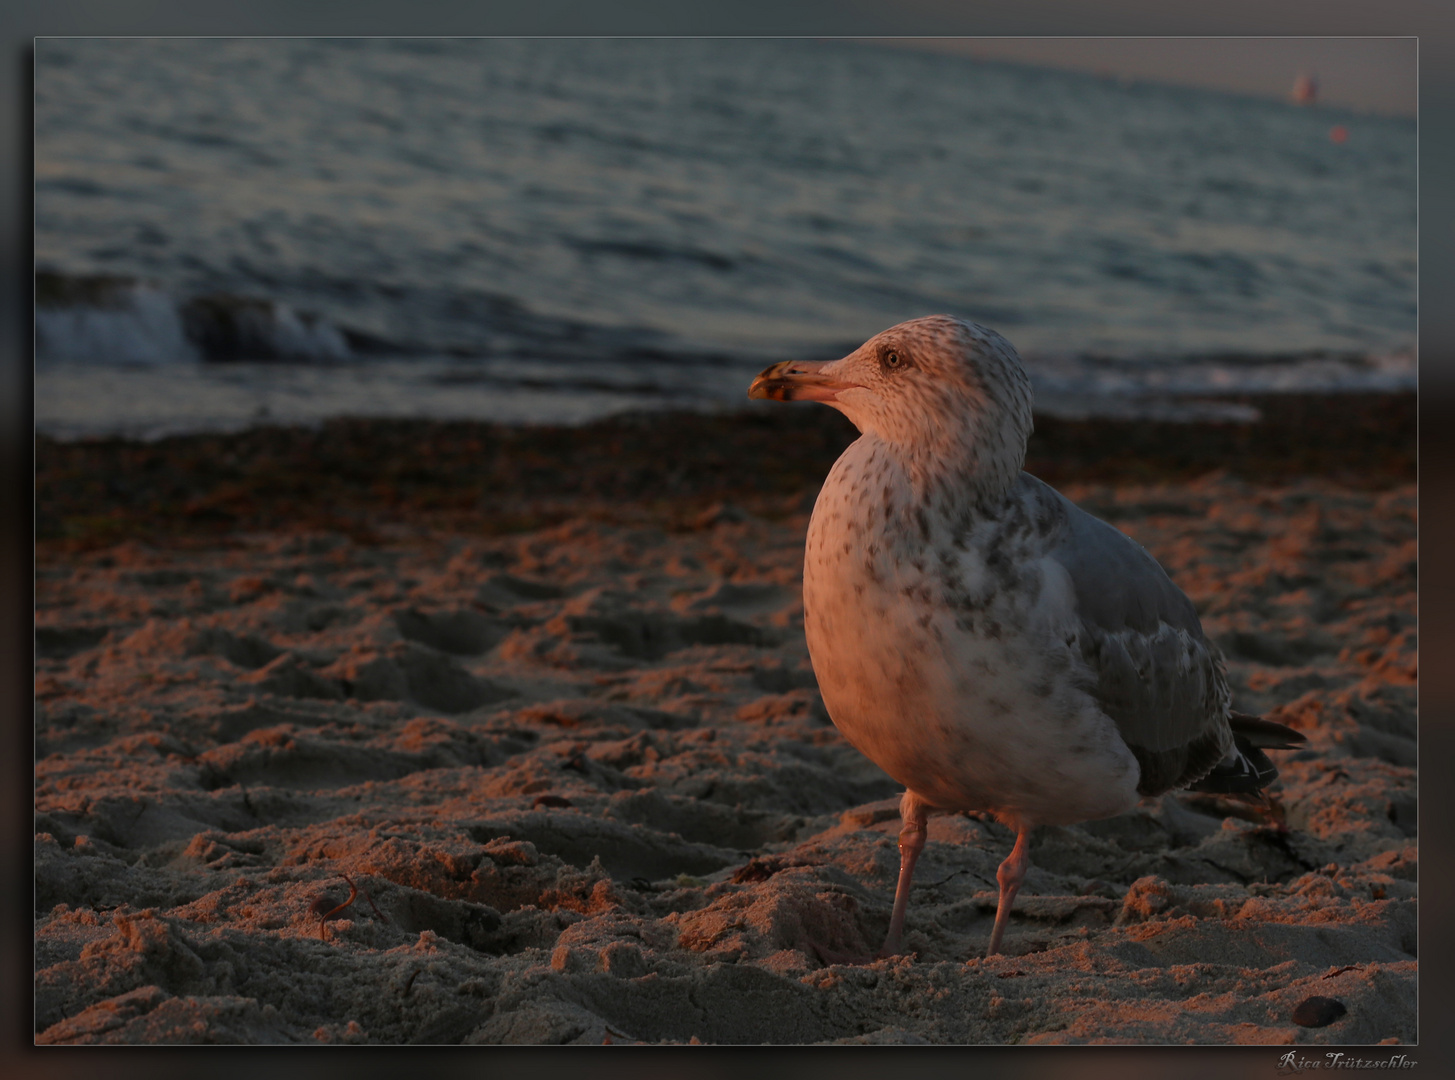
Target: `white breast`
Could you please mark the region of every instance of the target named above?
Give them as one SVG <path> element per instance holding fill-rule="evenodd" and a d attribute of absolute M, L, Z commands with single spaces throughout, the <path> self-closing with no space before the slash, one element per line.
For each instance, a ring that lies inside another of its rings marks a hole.
<path fill-rule="evenodd" d="M 908 479 L 879 442 L 866 436 L 852 445 L 831 471 L 814 509 L 806 544 L 804 596 L 807 643 L 823 697 L 833 721 L 852 744 L 908 789 L 942 809 L 989 809 L 1017 822 L 1068 823 L 1121 813 L 1136 803 L 1137 765 L 1111 723 L 1086 692 L 1079 657 L 1066 638 L 1076 623 L 1072 590 L 1062 568 L 1046 558 L 1032 558 L 1015 588 L 998 583 L 987 562 L 990 552 L 953 545 L 947 523 L 917 519 Z M 946 576 L 985 602 L 973 610 L 954 604 Z"/>

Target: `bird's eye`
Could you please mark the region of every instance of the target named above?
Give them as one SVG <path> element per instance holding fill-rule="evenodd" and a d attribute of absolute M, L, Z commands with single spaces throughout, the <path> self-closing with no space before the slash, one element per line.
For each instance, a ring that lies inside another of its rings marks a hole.
<path fill-rule="evenodd" d="M 884 365 L 889 368 L 895 368 L 899 366 L 901 362 L 899 354 L 895 351 L 891 350 L 884 355 Z"/>

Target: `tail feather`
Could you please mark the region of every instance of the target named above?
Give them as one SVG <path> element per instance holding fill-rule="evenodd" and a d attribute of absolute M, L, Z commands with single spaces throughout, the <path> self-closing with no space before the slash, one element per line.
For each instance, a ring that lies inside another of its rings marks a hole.
<path fill-rule="evenodd" d="M 1298 749 L 1306 740 L 1302 734 L 1284 725 L 1246 714 L 1234 712 L 1229 716 L 1234 743 L 1234 750 L 1205 776 L 1190 786 L 1191 790 L 1230 795 L 1257 795 L 1277 778 L 1278 771 L 1263 749 Z"/>

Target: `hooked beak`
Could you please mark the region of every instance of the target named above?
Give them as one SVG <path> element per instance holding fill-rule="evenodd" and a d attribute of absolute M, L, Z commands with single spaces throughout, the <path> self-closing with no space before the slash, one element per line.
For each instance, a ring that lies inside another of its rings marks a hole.
<path fill-rule="evenodd" d="M 786 361 L 768 367 L 755 378 L 749 388 L 748 395 L 750 399 L 834 402 L 841 391 L 858 387 L 859 384 L 840 381 L 824 373 L 824 369 L 834 362 Z"/>

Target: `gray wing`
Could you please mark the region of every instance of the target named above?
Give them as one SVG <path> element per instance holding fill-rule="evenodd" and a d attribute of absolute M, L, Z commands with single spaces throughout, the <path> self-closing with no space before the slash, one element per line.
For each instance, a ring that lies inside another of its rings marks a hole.
<path fill-rule="evenodd" d="M 1230 697 L 1220 655 L 1206 640 L 1195 607 L 1146 550 L 1117 529 L 1081 510 L 1053 489 L 1046 487 L 1064 511 L 1064 528 L 1049 555 L 1067 570 L 1074 587 L 1081 625 L 1078 634 L 1080 650 L 1096 681 L 1092 692 L 1141 766 L 1139 793 L 1150 795 L 1185 786 L 1205 776 L 1233 747 L 1228 720 Z"/>

